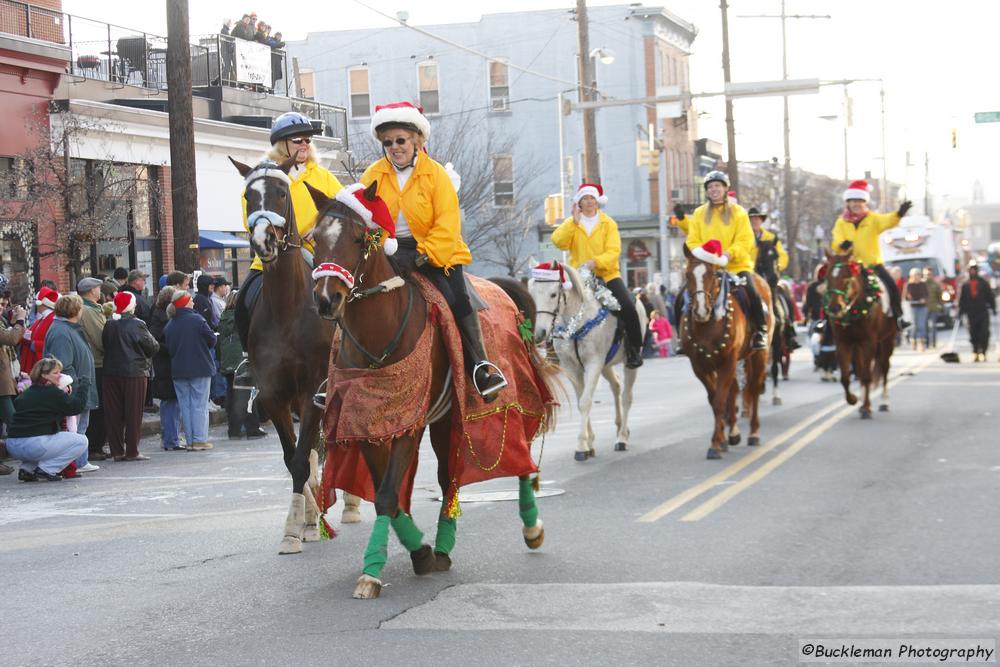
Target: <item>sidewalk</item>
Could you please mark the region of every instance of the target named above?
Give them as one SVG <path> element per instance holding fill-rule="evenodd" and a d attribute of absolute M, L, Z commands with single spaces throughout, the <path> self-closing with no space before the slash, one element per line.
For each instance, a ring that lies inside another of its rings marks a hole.
<path fill-rule="evenodd" d="M 144 413 L 141 430 L 141 438 L 160 434 L 160 423 L 159 414 L 154 414 Z M 220 410 L 213 412 L 209 411 L 209 426 L 212 427 L 222 425 L 227 423 L 227 414 L 225 410 Z"/>

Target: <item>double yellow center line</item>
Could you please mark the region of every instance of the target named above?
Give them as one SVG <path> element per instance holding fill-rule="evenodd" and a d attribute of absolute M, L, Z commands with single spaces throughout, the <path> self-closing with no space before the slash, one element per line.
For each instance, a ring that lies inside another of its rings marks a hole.
<path fill-rule="evenodd" d="M 680 520 L 684 522 L 699 521 L 754 484 L 759 481 L 816 439 L 840 420 L 857 411 L 857 406 L 844 406 L 841 399 L 800 421 L 779 435 L 768 444 L 753 450 L 738 461 L 700 483 L 684 491 L 639 517 L 637 521 L 647 523 L 655 522 L 733 477 L 773 450 L 784 444 L 816 422 L 823 421 L 810 430 L 773 458 L 684 515 Z M 890 387 L 902 381 L 907 375 L 920 370 L 934 361 L 932 356 L 906 368 L 889 383 Z"/>

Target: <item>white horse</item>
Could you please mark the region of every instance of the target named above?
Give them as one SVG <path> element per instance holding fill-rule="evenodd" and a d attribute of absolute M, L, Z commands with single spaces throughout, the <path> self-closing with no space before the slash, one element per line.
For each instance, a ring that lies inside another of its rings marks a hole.
<path fill-rule="evenodd" d="M 628 416 L 632 401 L 632 392 L 637 369 L 624 368 L 624 385 L 620 382 L 614 366 L 625 364 L 625 340 L 609 361 L 605 360 L 612 346 L 618 318 L 602 306 L 578 272 L 568 265 L 553 262 L 536 268 L 529 283 L 529 290 L 537 307 L 534 335 L 536 344 L 551 341 L 559 359 L 560 365 L 573 382 L 577 394 L 581 423 L 575 460 L 584 461 L 597 454 L 593 445 L 595 437 L 590 418 L 594 394 L 600 375 L 610 384 L 615 403 L 617 435 L 614 451 L 626 451 L 629 439 Z M 637 300 L 636 307 L 642 331 L 646 330 L 646 315 L 644 307 Z"/>

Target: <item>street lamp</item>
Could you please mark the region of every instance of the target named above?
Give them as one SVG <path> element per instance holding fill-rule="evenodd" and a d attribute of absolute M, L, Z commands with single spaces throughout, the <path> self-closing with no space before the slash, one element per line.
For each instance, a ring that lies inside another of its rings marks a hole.
<path fill-rule="evenodd" d="M 614 51 L 605 47 L 599 47 L 590 51 L 589 56 L 592 59 L 599 59 L 602 64 L 609 65 L 613 63 L 615 59 L 615 55 Z"/>

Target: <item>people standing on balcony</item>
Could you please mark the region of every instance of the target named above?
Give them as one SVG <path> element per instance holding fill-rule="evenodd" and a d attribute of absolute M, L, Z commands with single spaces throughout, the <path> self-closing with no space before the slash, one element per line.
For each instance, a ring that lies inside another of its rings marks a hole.
<path fill-rule="evenodd" d="M 253 19 L 250 14 L 244 14 L 240 22 L 233 26 L 229 34 L 234 37 L 246 40 L 253 40 L 255 33 L 253 22 Z"/>
<path fill-rule="evenodd" d="M 232 19 L 225 19 L 222 27 L 220 31 L 220 35 L 229 36 L 231 31 L 232 23 Z"/>

